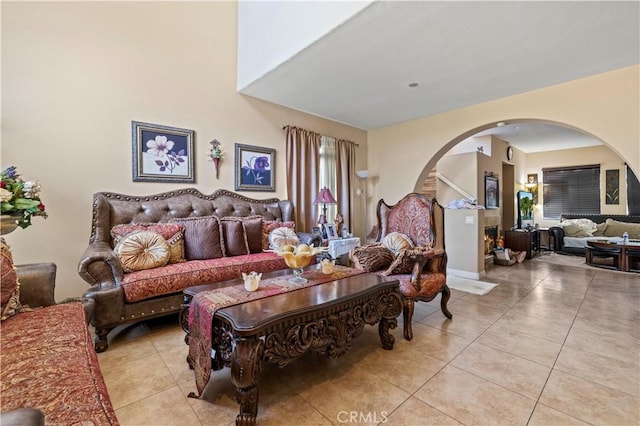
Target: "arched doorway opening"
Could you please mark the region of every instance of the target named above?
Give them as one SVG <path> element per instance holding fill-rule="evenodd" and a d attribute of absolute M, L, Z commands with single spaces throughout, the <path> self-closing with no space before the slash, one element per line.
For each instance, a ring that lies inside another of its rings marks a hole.
<path fill-rule="evenodd" d="M 459 161 L 455 162 L 456 171 L 463 170 L 467 175 L 462 176 L 464 184 L 453 192 L 460 199 L 474 199 L 481 205 L 485 204 L 482 176 L 487 173 L 493 173 L 500 176 L 501 210 L 500 215 L 507 218 L 503 221 L 503 228 L 509 223 L 513 224 L 515 219 L 514 211 L 510 208 L 515 200 L 515 192 L 524 188 L 528 173 L 535 173 L 542 182 L 542 168 L 557 166 L 574 166 L 582 164 L 602 164 L 601 194 L 605 193 L 604 168 L 620 169 L 620 192 L 626 191 L 625 170 L 625 159 L 611 145 L 592 134 L 569 124 L 550 120 L 530 119 L 504 119 L 473 128 L 455 137 L 442 147 L 427 163 L 415 183 L 414 191 L 434 196 L 445 206 L 451 199 L 451 195 L 447 198 L 437 194 L 437 188 L 444 181 L 455 181 L 452 177 L 441 174 L 437 163 L 442 164 L 451 153 L 472 152 L 477 149 L 484 159 L 474 167 Z M 618 214 L 626 214 L 626 194 L 623 194 L 618 206 L 603 205 L 603 213 Z M 558 153 L 548 165 L 542 159 L 550 151 Z M 608 162 L 599 155 L 599 151 L 607 151 Z M 520 149 L 527 144 L 527 140 L 535 140 L 536 144 Z M 538 218 L 542 219 L 542 206 L 540 202 Z M 500 130 L 511 126 L 511 131 L 506 133 Z M 518 135 L 516 130 L 520 126 L 524 135 Z M 515 152 L 515 156 L 510 158 L 507 151 Z M 467 143 L 466 151 L 459 148 Z M 459 159 L 464 159 L 465 155 L 459 155 Z M 542 184 L 538 187 L 542 194 Z M 488 156 L 493 160 L 485 160 Z M 554 136 L 555 128 L 558 134 Z"/>

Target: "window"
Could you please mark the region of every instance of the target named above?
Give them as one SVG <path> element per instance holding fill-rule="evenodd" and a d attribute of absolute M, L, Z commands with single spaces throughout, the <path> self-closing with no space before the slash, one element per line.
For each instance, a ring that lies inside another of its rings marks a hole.
<path fill-rule="evenodd" d="M 544 219 L 559 219 L 563 213 L 582 214 L 600 214 L 600 165 L 590 165 L 568 168 L 551 168 L 543 169 L 543 213 Z"/>
<path fill-rule="evenodd" d="M 320 188 L 328 187 L 335 199 L 337 192 L 336 154 L 336 139 L 326 136 L 321 136 L 320 161 Z M 326 221 L 333 224 L 333 220 L 336 216 L 338 209 L 338 205 L 327 205 L 327 214 Z"/>
<path fill-rule="evenodd" d="M 627 164 L 626 168 L 627 184 L 627 197 L 628 215 L 640 215 L 640 183 L 629 166 Z"/>

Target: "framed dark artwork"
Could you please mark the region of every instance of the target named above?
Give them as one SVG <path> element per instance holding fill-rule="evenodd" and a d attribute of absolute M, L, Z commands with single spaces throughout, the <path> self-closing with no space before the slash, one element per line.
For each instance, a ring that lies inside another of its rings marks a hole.
<path fill-rule="evenodd" d="M 527 182 L 525 185 L 528 191 L 532 193 L 532 195 L 533 205 L 538 204 L 538 175 L 539 174 L 536 173 L 532 174 L 527 174 Z"/>
<path fill-rule="evenodd" d="M 132 121 L 132 178 L 134 182 L 164 182 L 195 183 L 194 164 L 194 131 L 190 130 L 154 124 Z"/>
<path fill-rule="evenodd" d="M 499 181 L 497 177 L 493 176 L 485 175 L 485 208 L 490 209 L 499 208 Z"/>
<path fill-rule="evenodd" d="M 235 191 L 275 191 L 275 149 L 239 144 L 235 144 Z"/>
<path fill-rule="evenodd" d="M 606 193 L 606 204 L 612 204 L 616 205 L 619 204 L 619 175 L 620 171 L 617 169 L 611 169 L 605 171 Z"/>

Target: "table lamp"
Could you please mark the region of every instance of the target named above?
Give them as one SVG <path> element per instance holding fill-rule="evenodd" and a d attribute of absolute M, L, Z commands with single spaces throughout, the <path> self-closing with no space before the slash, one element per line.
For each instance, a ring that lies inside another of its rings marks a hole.
<path fill-rule="evenodd" d="M 322 204 L 322 209 L 323 213 L 320 216 L 318 222 L 320 224 L 326 224 L 326 218 L 327 204 L 337 204 L 337 202 L 334 198 L 330 191 L 327 187 L 320 188 L 320 190 L 316 199 L 313 204 Z"/>

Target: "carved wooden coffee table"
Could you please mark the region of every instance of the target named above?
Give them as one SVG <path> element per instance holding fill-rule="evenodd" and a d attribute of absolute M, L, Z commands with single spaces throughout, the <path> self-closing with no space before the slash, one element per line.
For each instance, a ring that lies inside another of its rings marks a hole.
<path fill-rule="evenodd" d="M 397 326 L 397 318 L 402 311 L 402 304 L 398 289 L 398 280 L 366 273 L 273 296 L 219 309 L 214 315 L 212 331 L 212 348 L 215 352 L 212 359 L 212 370 L 218 370 L 230 366 L 232 381 L 236 387 L 235 399 L 240 405 L 240 412 L 236 419 L 236 425 L 255 425 L 258 403 L 258 382 L 263 362 L 270 362 L 282 367 L 309 351 L 333 358 L 343 355 L 350 349 L 353 339 L 361 334 L 366 324 L 378 324 L 382 348 L 392 350 L 396 339 L 388 332 Z M 207 285 L 192 287 L 185 290 L 185 308 L 196 293 L 215 288 Z M 184 311 L 181 315 L 182 326 L 188 331 L 186 320 L 188 316 Z M 291 272 L 282 271 L 268 274 L 272 276 Z"/>

